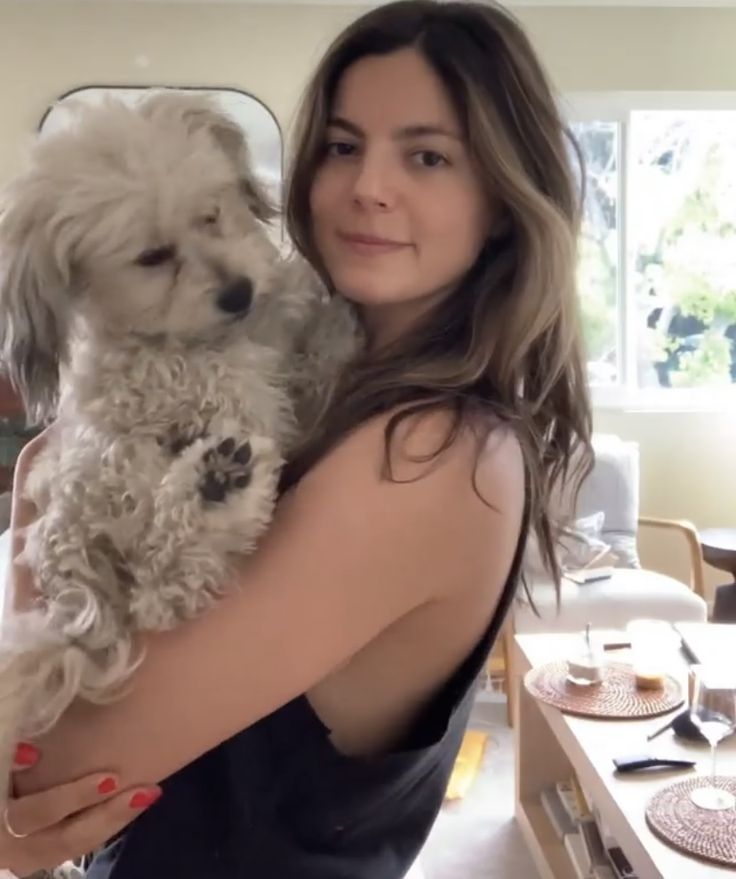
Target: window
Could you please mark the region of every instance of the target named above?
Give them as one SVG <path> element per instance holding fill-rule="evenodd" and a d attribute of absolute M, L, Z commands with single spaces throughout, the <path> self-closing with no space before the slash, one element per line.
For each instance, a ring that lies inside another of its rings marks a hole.
<path fill-rule="evenodd" d="M 565 108 L 586 159 L 586 198 L 579 252 L 578 282 L 588 360 L 589 379 L 599 402 L 620 400 L 671 403 L 702 403 L 736 395 L 736 96 L 598 95 L 573 95 Z"/>
<path fill-rule="evenodd" d="M 612 386 L 618 383 L 620 375 L 618 356 L 619 311 L 618 307 L 619 265 L 619 132 L 616 123 L 594 122 L 573 125 L 573 129 L 584 154 L 586 166 L 584 218 L 579 246 L 578 284 L 588 358 L 589 379 L 596 386 Z"/>

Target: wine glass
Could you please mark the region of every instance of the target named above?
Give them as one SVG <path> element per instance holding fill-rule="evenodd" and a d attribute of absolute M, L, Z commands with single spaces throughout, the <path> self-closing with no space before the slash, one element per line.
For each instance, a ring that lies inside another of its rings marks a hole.
<path fill-rule="evenodd" d="M 716 786 L 716 748 L 720 741 L 736 730 L 736 686 L 732 672 L 727 675 L 721 670 L 701 667 L 693 670 L 694 676 L 693 694 L 691 704 L 691 719 L 711 746 L 711 783 L 693 790 L 690 795 L 693 802 L 701 808 L 715 811 L 735 808 L 736 798 L 728 791 Z"/>

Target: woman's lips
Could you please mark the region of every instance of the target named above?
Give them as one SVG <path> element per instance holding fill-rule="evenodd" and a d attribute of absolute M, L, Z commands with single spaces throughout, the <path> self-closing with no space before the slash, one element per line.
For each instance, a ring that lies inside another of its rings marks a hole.
<path fill-rule="evenodd" d="M 410 246 L 406 243 L 368 235 L 348 233 L 338 233 L 339 239 L 353 252 L 363 255 L 376 255 L 393 252 L 403 249 Z"/>

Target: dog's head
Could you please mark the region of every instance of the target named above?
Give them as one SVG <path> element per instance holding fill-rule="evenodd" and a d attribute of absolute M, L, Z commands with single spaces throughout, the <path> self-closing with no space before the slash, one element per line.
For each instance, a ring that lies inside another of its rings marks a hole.
<path fill-rule="evenodd" d="M 278 254 L 263 225 L 275 214 L 254 175 L 241 129 L 205 99 L 166 91 L 152 95 L 133 109 L 114 99 L 96 108 L 80 108 L 73 127 L 39 139 L 33 150 L 29 169 L 11 184 L 0 201 L 0 335 L 3 358 L 32 418 L 39 420 L 52 411 L 57 394 L 59 365 L 66 359 L 70 335 L 79 321 L 92 333 L 112 337 L 131 333 L 158 337 L 205 338 L 247 315 L 254 299 L 269 290 Z"/>

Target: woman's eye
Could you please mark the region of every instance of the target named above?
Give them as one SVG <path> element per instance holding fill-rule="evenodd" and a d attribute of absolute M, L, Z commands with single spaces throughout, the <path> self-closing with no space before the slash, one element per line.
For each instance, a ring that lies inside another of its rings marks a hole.
<path fill-rule="evenodd" d="M 137 265 L 144 267 L 156 267 L 174 259 L 177 249 L 173 246 L 164 246 L 147 250 L 139 254 L 135 261 Z"/>
<path fill-rule="evenodd" d="M 345 142 L 333 141 L 327 143 L 325 149 L 326 156 L 339 157 L 343 157 L 352 155 L 355 149 L 355 145 Z"/>
<path fill-rule="evenodd" d="M 441 154 L 432 150 L 421 150 L 413 153 L 412 157 L 416 163 L 427 168 L 432 168 L 450 164 L 447 159 Z"/>

